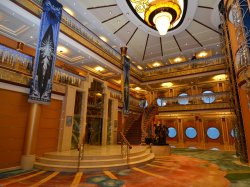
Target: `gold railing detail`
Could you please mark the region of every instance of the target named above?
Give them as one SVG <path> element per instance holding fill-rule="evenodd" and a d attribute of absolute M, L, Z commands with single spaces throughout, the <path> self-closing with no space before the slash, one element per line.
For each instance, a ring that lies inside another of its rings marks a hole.
<path fill-rule="evenodd" d="M 80 144 L 78 148 L 78 164 L 77 169 L 79 173 L 80 170 L 81 160 L 83 160 L 84 152 L 84 144 Z"/>
<path fill-rule="evenodd" d="M 130 143 L 128 141 L 123 133 L 124 132 L 120 132 L 121 138 L 121 154 L 122 158 L 126 159 L 128 165 L 129 163 L 130 153 L 130 149 L 132 149 L 132 147 Z"/>

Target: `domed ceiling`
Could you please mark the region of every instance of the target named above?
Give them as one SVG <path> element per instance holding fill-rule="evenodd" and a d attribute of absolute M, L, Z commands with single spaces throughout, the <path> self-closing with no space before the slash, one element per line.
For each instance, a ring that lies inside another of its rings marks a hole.
<path fill-rule="evenodd" d="M 61 3 L 63 3 L 65 8 L 71 9 L 76 18 L 99 36 L 104 36 L 108 44 L 118 51 L 120 51 L 121 46 L 128 46 L 128 54 L 134 63 L 135 64 L 145 69 L 168 65 L 169 64 L 178 63 L 189 60 L 194 53 L 205 51 L 212 55 L 220 53 L 220 31 L 217 29 L 220 22 L 218 10 L 218 6 L 219 0 L 194 0 L 190 1 L 186 0 L 178 0 L 182 7 L 182 17 L 178 23 L 164 36 L 160 36 L 157 30 L 146 25 L 142 18 L 143 16 L 134 9 L 142 8 L 146 8 L 147 4 L 153 0 L 107 0 L 103 1 L 97 0 L 72 1 L 60 0 Z"/>

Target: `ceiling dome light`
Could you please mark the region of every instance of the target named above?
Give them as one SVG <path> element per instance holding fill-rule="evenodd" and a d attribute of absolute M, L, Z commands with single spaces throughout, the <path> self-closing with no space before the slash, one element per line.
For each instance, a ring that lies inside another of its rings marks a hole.
<path fill-rule="evenodd" d="M 155 0 L 151 2 L 150 2 L 148 7 L 145 11 L 145 15 L 144 19 L 147 23 L 148 25 L 156 27 L 157 30 L 159 31 L 160 35 L 166 35 L 168 30 L 180 17 L 182 11 L 178 3 L 178 0 Z"/>
<path fill-rule="evenodd" d="M 173 86 L 173 83 L 171 82 L 164 82 L 166 83 L 162 83 L 161 86 L 163 87 L 167 87 L 168 88 Z"/>

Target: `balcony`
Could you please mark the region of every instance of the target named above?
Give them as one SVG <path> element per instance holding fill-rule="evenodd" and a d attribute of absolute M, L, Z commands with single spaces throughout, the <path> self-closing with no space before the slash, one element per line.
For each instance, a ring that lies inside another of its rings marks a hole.
<path fill-rule="evenodd" d="M 192 111 L 211 110 L 226 109 L 230 109 L 232 108 L 231 99 L 231 94 L 228 92 L 216 92 L 218 93 L 208 94 L 204 94 L 189 96 L 183 97 L 163 98 L 162 99 L 166 105 L 158 108 L 159 113 L 172 112 L 180 111 L 184 112 L 187 111 L 191 112 Z"/>
<path fill-rule="evenodd" d="M 143 74 L 143 81 L 151 81 L 159 79 L 169 78 L 182 76 L 191 75 L 208 72 L 220 70 L 225 70 L 226 66 L 226 62 L 224 57 L 220 55 L 217 55 L 211 58 L 201 59 L 200 59 L 184 62 L 183 63 L 173 64 L 163 67 L 156 68 L 144 71 Z"/>

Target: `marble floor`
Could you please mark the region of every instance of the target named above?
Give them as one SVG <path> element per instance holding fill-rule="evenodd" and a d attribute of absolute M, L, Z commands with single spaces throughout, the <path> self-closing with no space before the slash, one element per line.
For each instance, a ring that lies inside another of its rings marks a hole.
<path fill-rule="evenodd" d="M 0 173 L 0 186 L 27 187 L 25 186 L 62 187 L 72 186 L 77 187 L 134 187 L 186 187 L 222 187 L 226 186 L 241 187 L 250 187 L 250 166 L 239 164 L 234 152 L 230 151 L 214 150 L 216 149 L 207 150 L 184 148 L 172 148 L 172 155 L 166 156 L 156 157 L 152 162 L 139 167 L 133 167 L 120 170 L 104 170 L 100 172 L 92 173 L 79 172 L 75 173 L 57 172 L 37 170 L 25 171 L 13 171 L 13 175 L 10 173 Z M 110 152 L 103 147 L 103 152 Z"/>
<path fill-rule="evenodd" d="M 115 171 L 103 170 L 105 171 L 92 174 L 84 174 L 84 172 L 73 173 L 53 172 L 47 172 L 38 170 L 27 174 L 25 173 L 17 176 L 13 176 L 6 179 L 0 179 L 0 186 L 14 186 L 18 187 L 31 186 L 39 186 L 50 187 L 54 186 L 59 187 L 67 186 L 96 187 L 101 186 L 106 187 L 113 186 L 117 187 L 121 186 L 134 187 L 150 186 L 154 185 L 158 187 L 169 186 L 173 187 L 196 186 L 203 186 L 218 187 L 229 186 L 230 182 L 225 178 L 226 172 L 220 171 L 216 165 L 203 160 L 191 158 L 185 156 L 175 155 L 164 157 L 156 158 L 153 162 L 142 167 L 136 167 Z"/>
<path fill-rule="evenodd" d="M 171 144 L 171 155 L 165 156 L 158 156 L 153 161 L 142 166 L 134 167 L 129 167 L 124 169 L 114 170 L 107 169 L 93 173 L 81 172 L 68 172 L 46 171 L 36 169 L 30 170 L 17 170 L 0 173 L 0 186 L 25 187 L 29 186 L 34 187 L 38 186 L 47 187 L 132 187 L 203 187 L 222 187 L 226 186 L 239 187 L 246 187 L 250 186 L 250 168 L 248 165 L 240 164 L 235 155 L 235 151 L 231 151 L 235 148 L 216 145 L 211 145 L 204 148 L 199 145 L 191 143 L 192 144 L 179 145 Z M 86 145 L 84 149 L 87 156 L 102 155 L 115 155 L 120 154 L 121 146 L 94 146 Z M 78 152 L 76 149 L 72 151 L 67 151 L 53 154 L 62 155 L 66 155 L 77 156 Z M 136 152 L 145 149 L 145 146 L 134 146 L 131 151 Z"/>

